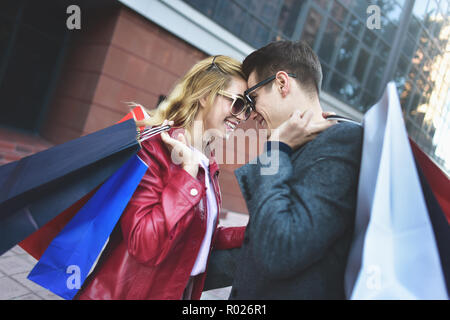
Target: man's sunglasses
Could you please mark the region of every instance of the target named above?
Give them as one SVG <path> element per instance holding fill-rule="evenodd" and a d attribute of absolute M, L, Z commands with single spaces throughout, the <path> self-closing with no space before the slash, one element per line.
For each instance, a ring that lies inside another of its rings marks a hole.
<path fill-rule="evenodd" d="M 231 108 L 231 113 L 232 115 L 237 117 L 239 115 L 244 112 L 244 115 L 245 119 L 243 120 L 247 120 L 250 116 L 252 111 L 252 107 L 247 104 L 243 96 L 242 95 L 238 95 L 226 92 L 227 91 L 220 90 L 218 93 L 223 96 L 231 100 L 232 101 Z"/>
<path fill-rule="evenodd" d="M 250 95 L 252 92 L 261 87 L 272 81 L 276 78 L 276 75 L 274 75 L 260 82 L 248 89 L 244 92 L 244 96 L 247 102 L 253 110 L 254 108 L 255 110 L 255 105 L 256 103 L 252 97 Z M 289 73 L 288 72 L 288 76 L 294 78 L 298 77 L 295 74 Z"/>

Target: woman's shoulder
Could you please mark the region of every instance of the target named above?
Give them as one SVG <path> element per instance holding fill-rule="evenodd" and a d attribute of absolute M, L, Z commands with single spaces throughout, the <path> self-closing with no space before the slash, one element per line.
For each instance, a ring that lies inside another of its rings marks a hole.
<path fill-rule="evenodd" d="M 138 156 L 145 162 L 149 165 L 156 165 L 168 167 L 172 163 L 171 158 L 170 152 L 165 144 L 162 140 L 160 134 L 158 134 L 141 142 L 141 149 L 138 153 Z M 176 128 L 171 128 L 168 132 L 172 137 L 179 132 Z"/>

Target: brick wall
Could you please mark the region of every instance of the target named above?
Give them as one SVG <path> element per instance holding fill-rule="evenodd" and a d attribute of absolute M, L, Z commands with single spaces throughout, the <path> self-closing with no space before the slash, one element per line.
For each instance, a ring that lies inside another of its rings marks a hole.
<path fill-rule="evenodd" d="M 16 132 L 15 131 L 2 128 L 0 128 L 0 165 L 15 161 L 20 159 L 31 154 L 44 150 L 52 146 L 52 144 L 45 140 L 40 137 L 28 135 L 28 134 Z"/>

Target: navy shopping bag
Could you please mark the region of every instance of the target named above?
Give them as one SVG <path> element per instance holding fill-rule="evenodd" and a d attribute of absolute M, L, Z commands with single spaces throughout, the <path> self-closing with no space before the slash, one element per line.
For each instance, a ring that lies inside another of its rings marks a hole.
<path fill-rule="evenodd" d="M 135 155 L 104 183 L 95 194 L 83 207 L 52 242 L 28 276 L 29 279 L 58 295 L 66 299 L 72 299 L 76 294 L 94 266 L 112 231 L 147 169 L 147 165 Z"/>
<path fill-rule="evenodd" d="M 117 124 L 93 133 L 51 148 L 0 167 L 0 255 L 11 248 L 43 226 L 104 182 L 141 149 L 137 139 L 135 120 L 130 120 Z"/>

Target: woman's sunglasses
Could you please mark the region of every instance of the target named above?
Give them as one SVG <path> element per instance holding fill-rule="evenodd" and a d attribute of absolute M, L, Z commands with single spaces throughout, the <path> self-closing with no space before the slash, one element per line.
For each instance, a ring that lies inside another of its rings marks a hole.
<path fill-rule="evenodd" d="M 231 108 L 231 113 L 233 116 L 237 116 L 244 112 L 245 121 L 246 119 L 247 121 L 252 112 L 253 108 L 248 104 L 246 102 L 243 96 L 242 95 L 238 95 L 226 92 L 227 91 L 220 90 L 218 93 L 223 96 L 231 100 L 232 101 Z"/>

